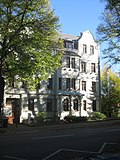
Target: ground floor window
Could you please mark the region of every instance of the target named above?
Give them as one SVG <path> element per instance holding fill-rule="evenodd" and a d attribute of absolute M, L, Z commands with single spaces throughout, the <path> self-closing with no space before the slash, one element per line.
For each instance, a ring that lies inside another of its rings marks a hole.
<path fill-rule="evenodd" d="M 20 103 L 20 99 L 18 98 L 6 98 L 6 105 L 4 109 L 4 113 L 8 118 L 8 122 L 9 124 L 18 123 L 20 122 L 20 116 L 21 112 Z"/>
<path fill-rule="evenodd" d="M 77 98 L 73 100 L 73 109 L 77 111 L 78 111 L 78 99 Z"/>
<path fill-rule="evenodd" d="M 67 97 L 65 100 L 64 98 L 63 105 L 63 109 L 64 111 L 68 111 L 69 109 L 69 101 Z"/>
<path fill-rule="evenodd" d="M 83 100 L 83 108 L 86 112 L 86 100 Z"/>
<path fill-rule="evenodd" d="M 28 109 L 32 111 L 34 111 L 34 98 L 30 98 L 32 97 L 28 98 Z"/>
<path fill-rule="evenodd" d="M 47 99 L 47 103 L 45 104 L 47 104 L 46 109 L 47 112 L 52 112 L 52 99 Z"/>
<path fill-rule="evenodd" d="M 92 105 L 92 110 L 95 111 L 96 111 L 96 100 L 93 100 Z"/>

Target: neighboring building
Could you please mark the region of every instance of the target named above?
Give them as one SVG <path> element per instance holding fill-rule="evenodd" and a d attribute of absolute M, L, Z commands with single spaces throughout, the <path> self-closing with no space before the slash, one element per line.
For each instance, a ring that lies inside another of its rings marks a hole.
<path fill-rule="evenodd" d="M 34 116 L 38 112 L 42 112 L 42 111 L 46 112 L 48 117 L 55 119 L 58 117 L 62 120 L 66 115 L 85 116 L 89 116 L 90 112 L 99 111 L 100 84 L 100 66 L 99 58 L 100 54 L 99 47 L 94 38 L 92 34 L 88 30 L 84 32 L 79 36 L 75 36 L 63 34 L 59 35 L 64 41 L 64 54 L 62 58 L 62 67 L 56 71 L 54 75 L 50 76 L 47 82 L 43 81 L 41 85 L 34 92 L 30 92 L 26 89 L 22 83 L 17 87 L 14 86 L 10 87 L 6 86 L 4 98 L 5 102 L 5 110 L 11 114 L 12 110 L 17 117 L 18 122 L 22 122 L 22 120 L 28 117 L 28 113 L 30 113 Z"/>

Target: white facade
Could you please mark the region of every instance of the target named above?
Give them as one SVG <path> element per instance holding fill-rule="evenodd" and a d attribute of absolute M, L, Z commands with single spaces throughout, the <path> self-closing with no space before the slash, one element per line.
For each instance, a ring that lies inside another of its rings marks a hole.
<path fill-rule="evenodd" d="M 58 117 L 62 120 L 66 115 L 85 116 L 89 116 L 90 113 L 94 111 L 99 111 L 99 107 L 100 85 L 99 87 L 100 81 L 100 69 L 99 64 L 100 66 L 99 59 L 100 53 L 98 44 L 95 41 L 92 34 L 88 30 L 84 32 L 79 36 L 75 36 L 63 34 L 59 36 L 64 40 L 65 48 L 65 52 L 62 59 L 62 67 L 58 70 L 49 78 L 48 82 L 43 81 L 41 87 L 37 88 L 35 92 L 30 92 L 26 89 L 21 86 L 14 88 L 10 88 L 6 87 L 4 98 L 5 102 L 5 110 L 12 108 L 13 110 L 13 105 L 18 106 L 20 122 L 28 117 L 28 112 L 34 117 L 35 113 L 43 111 L 46 112 L 47 116 L 54 119 Z"/>

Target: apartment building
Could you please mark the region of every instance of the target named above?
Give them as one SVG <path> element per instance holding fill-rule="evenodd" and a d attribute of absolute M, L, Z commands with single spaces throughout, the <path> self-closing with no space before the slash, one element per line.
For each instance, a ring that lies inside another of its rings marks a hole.
<path fill-rule="evenodd" d="M 22 122 L 25 119 L 30 115 L 34 117 L 37 112 L 45 112 L 49 118 L 54 119 L 61 118 L 59 119 L 64 119 L 64 117 L 68 115 L 83 116 L 88 116 L 95 111 L 99 111 L 100 83 L 100 64 L 99 60 L 100 52 L 99 47 L 94 38 L 91 32 L 88 30 L 77 36 L 70 35 L 64 34 L 60 34 L 60 38 L 62 38 L 64 42 L 64 53 L 62 59 L 62 67 L 56 71 L 54 74 L 49 77 L 48 81 L 43 81 L 39 87 L 34 91 L 31 92 L 24 88 L 23 83 L 19 84 L 19 87 L 11 87 L 11 88 L 7 86 L 5 90 L 4 100 L 6 105 L 5 104 L 5 109 L 6 113 L 10 115 L 12 112 L 17 113 L 17 118 L 18 122 Z"/>

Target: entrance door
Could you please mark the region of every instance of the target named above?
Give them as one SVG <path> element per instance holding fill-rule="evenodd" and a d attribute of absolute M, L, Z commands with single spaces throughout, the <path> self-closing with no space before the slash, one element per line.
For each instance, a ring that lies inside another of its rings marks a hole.
<path fill-rule="evenodd" d="M 20 99 L 18 98 L 7 98 L 6 101 L 6 110 L 5 108 L 6 115 L 8 118 L 8 123 L 11 124 L 16 123 L 20 123 L 20 110 L 21 112 L 20 105 Z"/>

